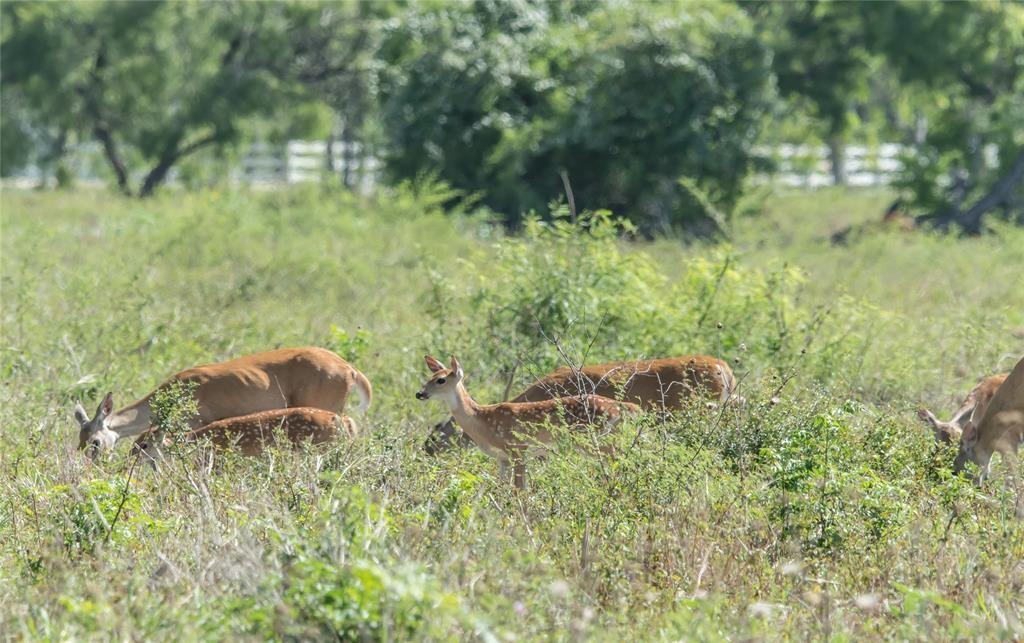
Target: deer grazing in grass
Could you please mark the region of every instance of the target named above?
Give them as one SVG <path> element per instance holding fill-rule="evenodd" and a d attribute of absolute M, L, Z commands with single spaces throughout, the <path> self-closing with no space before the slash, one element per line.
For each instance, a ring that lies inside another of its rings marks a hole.
<path fill-rule="evenodd" d="M 189 425 L 195 429 L 221 419 L 247 415 L 255 412 L 293 407 L 310 407 L 339 413 L 344 409 L 349 393 L 355 391 L 360 397 L 359 412 L 365 412 L 372 399 L 372 386 L 361 372 L 331 351 L 315 347 L 303 347 L 262 352 L 219 363 L 194 367 L 175 374 L 157 390 L 174 382 L 195 383 L 193 394 L 198 406 L 198 413 Z M 113 410 L 112 394 L 108 393 L 101 402 L 94 416 L 90 418 L 80 403 L 76 403 L 75 416 L 80 426 L 78 449 L 85 449 L 93 460 L 102 452 L 113 448 L 120 439 L 139 435 L 151 429 L 153 391 L 141 399 L 117 411 Z"/>
<path fill-rule="evenodd" d="M 537 380 L 511 402 L 533 402 L 588 394 L 635 403 L 646 410 L 677 411 L 698 396 L 715 399 L 723 404 L 742 400 L 735 393 L 736 381 L 732 370 L 724 360 L 704 355 L 688 355 L 670 358 L 625 361 L 585 366 L 578 370 L 563 367 Z M 429 456 L 456 446 L 469 447 L 474 443 L 465 433 L 459 433 L 453 417 L 435 425 L 423 447 Z"/>
<path fill-rule="evenodd" d="M 1008 458 L 1016 474 L 1016 455 L 1024 439 L 1024 358 L 1022 358 L 998 388 L 984 410 L 975 409 L 961 436 L 959 453 L 954 464 L 954 471 L 961 472 L 969 461 L 978 465 L 981 471 L 977 482 L 983 481 L 988 476 L 992 455 L 998 451 Z M 1018 499 L 1018 515 L 1024 509 Z"/>
<path fill-rule="evenodd" d="M 301 447 L 304 443 L 321 444 L 335 441 L 341 435 L 351 438 L 358 434 L 358 428 L 350 417 L 321 409 L 306 407 L 267 410 L 265 411 L 219 420 L 184 434 L 181 439 L 186 443 L 199 443 L 207 440 L 218 449 L 235 449 L 248 456 L 259 456 L 266 448 L 276 445 L 278 435 L 282 433 L 293 447 Z M 133 454 L 143 456 L 154 465 L 163 457 L 164 450 L 172 443 L 162 429 L 153 429 L 137 437 L 132 449 Z"/>
<path fill-rule="evenodd" d="M 958 444 L 965 429 L 970 422 L 973 414 L 977 413 L 979 419 L 984 413 L 997 390 L 1007 378 L 1009 374 L 998 374 L 983 378 L 966 397 L 961 405 L 948 422 L 941 422 L 930 410 L 922 408 L 918 412 L 918 416 L 931 427 L 937 441 L 944 444 Z"/>
<path fill-rule="evenodd" d="M 498 461 L 500 478 L 507 479 L 509 467 L 513 469 L 513 482 L 516 488 L 524 490 L 526 472 L 524 459 L 529 451 L 549 445 L 554 440 L 549 425 L 565 424 L 577 430 L 589 427 L 612 429 L 620 423 L 624 413 L 638 414 L 641 408 L 634 404 L 586 394 L 531 402 L 507 402 L 482 406 L 472 399 L 463 384 L 464 376 L 463 369 L 455 357 L 451 358 L 450 368 L 446 368 L 440 361 L 428 355 L 424 358 L 432 375 L 415 396 L 421 400 L 437 399 L 446 403 L 457 423 L 479 448 Z"/>

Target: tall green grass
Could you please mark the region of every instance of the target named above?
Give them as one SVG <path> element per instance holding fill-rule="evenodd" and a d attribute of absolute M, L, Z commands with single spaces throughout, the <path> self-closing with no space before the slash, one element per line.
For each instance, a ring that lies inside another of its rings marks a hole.
<path fill-rule="evenodd" d="M 595 639 L 1018 638 L 1024 635 L 1024 526 L 1013 519 L 1013 495 L 1004 474 L 980 490 L 948 474 L 952 458 L 912 416 L 919 403 L 948 412 L 982 375 L 1008 370 L 1024 351 L 1024 231 L 1003 226 L 976 240 L 866 227 L 843 247 L 829 244 L 832 229 L 878 217 L 890 196 L 882 192 L 833 191 L 767 194 L 757 216 L 737 219 L 729 243 L 640 242 L 601 212 L 574 223 L 561 211 L 509 238 L 482 213 L 442 213 L 451 196 L 438 189 L 402 189 L 372 199 L 312 187 L 279 192 L 170 192 L 150 201 L 123 200 L 102 192 L 2 193 L 2 279 L 0 507 L 0 631 L 11 638 L 78 639 L 314 638 L 367 639 Z M 75 450 L 74 399 L 93 407 L 108 389 L 125 404 L 184 367 L 275 347 L 308 344 L 330 347 L 368 374 L 376 394 L 359 439 L 309 453 L 277 452 L 255 461 L 219 454 L 209 469 L 186 452 L 155 474 L 128 458 L 127 447 L 93 467 Z M 559 363 L 700 352 L 730 360 L 749 404 L 723 412 L 696 407 L 667 423 L 648 418 L 626 428 L 616 460 L 586 458 L 564 440 L 549 458 L 530 465 L 531 490 L 518 495 L 496 480 L 494 463 L 474 450 L 428 459 L 420 449 L 429 427 L 446 412 L 412 398 L 425 376 L 421 354 L 459 355 L 472 393 L 485 402 L 499 398 L 510 376 L 517 388 Z"/>

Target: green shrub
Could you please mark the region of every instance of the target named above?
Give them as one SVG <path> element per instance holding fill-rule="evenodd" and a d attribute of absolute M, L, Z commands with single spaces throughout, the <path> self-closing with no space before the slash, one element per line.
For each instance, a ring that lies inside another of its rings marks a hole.
<path fill-rule="evenodd" d="M 146 513 L 142 506 L 142 500 L 138 490 L 132 489 L 128 476 L 119 475 L 109 478 L 93 478 L 74 487 L 58 486 L 50 489 L 50 496 L 69 500 L 65 508 L 65 521 L 62 531 L 63 546 L 68 555 L 73 557 L 95 553 L 98 547 L 107 543 L 117 546 L 125 546 L 133 543 L 144 533 L 158 533 L 165 528 L 164 522 Z"/>
<path fill-rule="evenodd" d="M 182 433 L 188 431 L 193 420 L 198 416 L 199 410 L 198 403 L 194 394 L 199 382 L 175 380 L 157 390 L 151 398 L 152 420 L 153 425 L 158 432 L 175 433 Z"/>

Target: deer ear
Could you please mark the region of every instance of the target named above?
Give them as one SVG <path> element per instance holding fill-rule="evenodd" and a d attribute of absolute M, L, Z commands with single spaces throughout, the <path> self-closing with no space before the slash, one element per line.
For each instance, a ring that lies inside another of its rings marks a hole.
<path fill-rule="evenodd" d="M 85 409 L 79 401 L 76 401 L 74 411 L 74 415 L 77 422 L 82 426 L 86 425 L 89 421 L 89 417 Z"/>
<path fill-rule="evenodd" d="M 430 371 L 436 373 L 445 370 L 445 366 L 440 361 L 433 357 L 429 355 L 425 355 L 424 358 L 427 366 Z"/>
<path fill-rule="evenodd" d="M 954 422 L 941 422 L 927 409 L 922 408 L 917 411 L 918 417 L 931 428 L 937 442 L 946 444 L 958 441 L 960 437 L 959 427 L 956 426 Z"/>
<path fill-rule="evenodd" d="M 101 419 L 103 419 L 113 411 L 113 402 L 112 393 L 108 392 L 100 404 L 97 411 L 97 416 Z"/>
<path fill-rule="evenodd" d="M 450 365 L 451 371 L 455 374 L 457 378 L 463 378 L 463 370 L 460 363 L 455 356 L 451 356 L 450 361 Z"/>
<path fill-rule="evenodd" d="M 935 416 L 928 410 L 923 408 L 919 408 L 917 412 L 918 418 L 930 425 L 934 428 L 939 429 L 939 422 Z"/>

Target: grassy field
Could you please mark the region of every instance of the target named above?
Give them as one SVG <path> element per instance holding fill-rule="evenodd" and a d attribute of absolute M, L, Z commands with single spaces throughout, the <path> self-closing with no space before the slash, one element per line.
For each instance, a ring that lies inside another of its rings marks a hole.
<path fill-rule="evenodd" d="M 182 640 L 226 638 L 706 640 L 1021 639 L 1024 635 L 1024 524 L 1013 519 L 1014 493 L 1001 466 L 983 490 L 949 473 L 953 450 L 939 447 L 913 414 L 924 403 L 945 418 L 981 375 L 1009 370 L 1024 351 L 1024 230 L 1002 227 L 977 240 L 864 227 L 843 246 L 831 246 L 828 234 L 843 225 L 878 219 L 891 196 L 878 191 L 772 192 L 739 220 L 730 244 L 637 241 L 603 216 L 528 227 L 521 236 L 507 237 L 480 213 L 442 214 L 443 192 L 402 190 L 372 200 L 315 188 L 282 192 L 167 193 L 151 201 L 124 200 L 103 192 L 2 194 L 2 281 L 0 507 L 0 639 Z M 184 367 L 276 347 L 309 344 L 330 347 L 360 368 L 374 383 L 375 399 L 358 438 L 322 451 L 274 453 L 259 460 L 225 456 L 208 472 L 184 452 L 156 473 L 134 467 L 126 446 L 92 467 L 77 450 L 72 404 L 81 398 L 91 411 L 109 389 L 120 407 Z M 722 413 L 697 406 L 667 423 L 647 418 L 627 429 L 616 460 L 582 457 L 566 443 L 530 469 L 530 491 L 519 495 L 497 481 L 495 463 L 473 449 L 429 459 L 420 448 L 431 424 L 447 414 L 440 406 L 413 399 L 426 374 L 422 354 L 459 355 L 478 400 L 498 399 L 514 364 L 517 389 L 560 362 L 560 352 L 587 361 L 708 352 L 732 361 L 749 404 Z"/>

